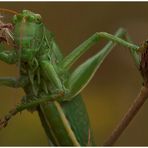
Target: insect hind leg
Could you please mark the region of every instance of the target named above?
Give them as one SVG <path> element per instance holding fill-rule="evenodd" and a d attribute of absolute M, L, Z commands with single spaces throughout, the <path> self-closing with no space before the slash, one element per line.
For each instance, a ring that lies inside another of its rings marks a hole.
<path fill-rule="evenodd" d="M 89 44 L 92 42 L 94 42 L 94 38 L 97 40 L 101 38 L 104 38 L 111 41 L 103 48 L 103 49 L 80 65 L 74 70 L 70 76 L 67 84 L 67 88 L 69 88 L 71 93 L 69 97 L 70 98 L 65 98 L 68 100 L 72 98 L 81 92 L 87 85 L 101 65 L 107 56 L 111 51 L 112 49 L 117 43 L 129 48 L 134 58 L 136 64 L 138 65 L 139 63 L 139 56 L 137 53 L 138 46 L 131 43 L 131 41 L 129 42 L 128 40 L 128 42 L 122 39 L 121 38 L 125 37 L 126 31 L 122 29 L 119 29 L 114 36 L 105 32 L 96 33 L 92 38 L 88 39 L 86 45 L 88 44 L 88 40 L 90 40 Z M 78 51 L 74 52 L 77 56 L 78 58 L 78 54 L 77 52 Z M 67 65 L 71 65 L 70 63 L 66 64 Z M 82 48 L 84 48 L 84 45 L 83 44 Z M 129 40 L 129 37 L 126 39 Z M 86 50 L 84 49 L 79 49 L 82 50 Z M 93 37 L 93 41 L 92 39 Z M 81 47 L 81 45 L 79 46 Z M 75 59 L 75 56 L 74 57 Z"/>

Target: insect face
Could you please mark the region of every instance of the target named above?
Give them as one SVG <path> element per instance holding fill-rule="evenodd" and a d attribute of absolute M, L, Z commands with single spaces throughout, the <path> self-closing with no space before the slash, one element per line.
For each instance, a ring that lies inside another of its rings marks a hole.
<path fill-rule="evenodd" d="M 14 16 L 13 19 L 13 23 L 15 24 L 19 22 L 23 22 L 24 21 L 32 23 L 39 24 L 41 23 L 41 15 L 40 14 L 36 14 L 28 10 L 23 10 L 22 13 L 20 13 Z"/>
<path fill-rule="evenodd" d="M 15 27 L 14 29 L 15 41 L 16 45 L 20 48 L 18 49 L 21 50 L 21 54 L 25 55 L 22 57 L 33 57 L 35 53 L 35 49 L 38 47 L 42 37 L 43 31 L 43 25 L 41 21 L 41 16 L 32 12 L 27 10 L 23 10 L 22 13 L 20 13 L 16 15 L 13 17 L 13 22 Z M 24 60 L 26 61 L 30 60 L 30 58 L 28 59 L 25 58 Z M 32 56 L 27 56 L 30 55 Z"/>

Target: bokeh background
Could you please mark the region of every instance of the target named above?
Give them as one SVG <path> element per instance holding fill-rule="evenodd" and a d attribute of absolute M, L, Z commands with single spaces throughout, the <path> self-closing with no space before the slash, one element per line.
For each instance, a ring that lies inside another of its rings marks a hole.
<path fill-rule="evenodd" d="M 49 29 L 51 31 L 55 33 L 56 39 L 64 55 L 66 55 L 76 47 L 83 41 L 96 32 L 105 31 L 113 34 L 119 27 L 125 27 L 136 44 L 141 44 L 144 40 L 148 38 L 148 3 L 142 3 L 134 2 L 136 3 L 106 2 L 95 2 L 91 3 L 85 2 L 62 2 L 64 3 L 56 2 L 0 2 L 0 7 L 20 11 L 24 9 L 28 9 L 41 14 L 44 22 Z M 134 64 L 128 49 L 120 46 L 116 46 L 111 54 L 107 58 L 97 72 L 92 80 L 82 93 L 87 107 L 92 127 L 93 128 L 95 141 L 98 146 L 102 145 L 105 139 L 109 136 L 111 132 L 128 108 L 136 96 L 140 88 L 142 83 L 140 75 Z M 25 111 L 13 118 L 5 129 L 0 130 L 0 146 L 44 146 L 48 145 L 46 136 L 44 132 L 36 112 L 32 113 Z M 140 111 L 115 144 L 117 146 L 148 146 L 148 102 L 146 102 Z M 22 89 L 15 89 L 2 86 L 0 89 L 0 118 L 19 102 L 24 93 Z M 0 76 L 18 76 L 18 71 L 16 65 L 8 65 L 0 61 Z M 75 66 L 83 62 L 88 58 L 100 50 L 107 41 L 103 40 L 92 48 L 79 60 Z"/>

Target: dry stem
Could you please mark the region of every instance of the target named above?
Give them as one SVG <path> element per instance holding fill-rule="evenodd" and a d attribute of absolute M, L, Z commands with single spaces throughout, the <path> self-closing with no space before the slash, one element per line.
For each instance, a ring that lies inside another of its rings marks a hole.
<path fill-rule="evenodd" d="M 114 144 L 122 133 L 126 128 L 129 124 L 130 122 L 134 117 L 139 110 L 142 106 L 148 97 L 148 87 L 143 86 L 140 91 L 138 95 L 134 101 L 129 108 L 129 110 L 125 114 L 117 126 L 113 131 L 109 138 L 107 139 L 103 145 L 104 146 L 110 146 L 114 145 Z"/>

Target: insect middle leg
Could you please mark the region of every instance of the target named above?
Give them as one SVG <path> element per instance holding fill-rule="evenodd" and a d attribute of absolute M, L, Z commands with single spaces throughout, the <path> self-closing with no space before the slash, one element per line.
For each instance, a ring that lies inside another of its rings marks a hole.
<path fill-rule="evenodd" d="M 18 79 L 11 77 L 0 77 L 0 86 L 4 85 L 5 86 L 16 88 L 22 87 L 26 85 L 27 82 L 28 84 L 28 79 L 25 77 L 22 76 Z"/>

